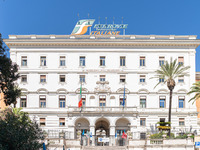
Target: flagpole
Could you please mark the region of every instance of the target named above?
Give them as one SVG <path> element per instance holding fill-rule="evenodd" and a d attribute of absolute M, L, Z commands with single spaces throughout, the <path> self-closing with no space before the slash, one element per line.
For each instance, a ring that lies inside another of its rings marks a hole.
<path fill-rule="evenodd" d="M 81 90 L 80 88 L 81 92 L 80 94 L 81 102 L 82 100 L 82 80 L 81 82 Z M 81 103 L 81 108 L 80 112 L 82 112 L 82 102 Z"/>
<path fill-rule="evenodd" d="M 125 102 L 125 82 L 124 84 L 124 88 L 123 101 L 123 108 L 124 110 Z"/>
<path fill-rule="evenodd" d="M 81 108 L 80 110 L 80 114 L 82 112 L 82 79 L 81 82 L 80 93 L 79 97 L 80 96 L 78 104 L 78 107 Z"/>

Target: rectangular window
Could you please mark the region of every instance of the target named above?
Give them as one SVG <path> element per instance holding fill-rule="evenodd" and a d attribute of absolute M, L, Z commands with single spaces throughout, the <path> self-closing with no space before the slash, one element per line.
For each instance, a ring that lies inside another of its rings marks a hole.
<path fill-rule="evenodd" d="M 144 75 L 140 75 L 140 83 L 145 83 L 146 81 L 145 80 L 146 76 Z"/>
<path fill-rule="evenodd" d="M 80 66 L 85 66 L 85 56 L 80 56 Z"/>
<path fill-rule="evenodd" d="M 59 107 L 61 108 L 65 108 L 65 102 L 66 104 L 65 100 L 65 96 L 59 96 Z"/>
<path fill-rule="evenodd" d="M 27 97 L 25 96 L 21 96 L 20 101 L 20 107 L 27 107 Z"/>
<path fill-rule="evenodd" d="M 46 66 L 46 56 L 41 56 L 40 59 L 40 65 L 42 66 Z"/>
<path fill-rule="evenodd" d="M 40 118 L 40 126 L 45 126 L 46 124 L 46 119 L 44 118 Z"/>
<path fill-rule="evenodd" d="M 146 57 L 142 56 L 140 58 L 140 66 L 145 66 L 145 58 Z"/>
<path fill-rule="evenodd" d="M 179 65 L 183 65 L 184 63 L 184 57 L 178 57 L 178 63 Z"/>
<path fill-rule="evenodd" d="M 159 104 L 160 109 L 161 108 L 165 108 L 165 97 L 160 97 Z"/>
<path fill-rule="evenodd" d="M 80 82 L 85 83 L 85 75 L 81 75 L 79 76 L 80 78 Z"/>
<path fill-rule="evenodd" d="M 184 76 L 179 76 L 178 79 L 178 83 L 184 83 Z"/>
<path fill-rule="evenodd" d="M 123 106 L 123 98 L 124 100 L 124 106 L 126 106 L 126 96 L 124 99 L 123 96 L 121 96 L 120 99 L 120 106 Z"/>
<path fill-rule="evenodd" d="M 120 75 L 120 83 L 125 83 L 126 81 L 126 75 Z"/>
<path fill-rule="evenodd" d="M 184 108 L 185 106 L 185 98 L 183 97 L 179 97 L 179 108 Z"/>
<path fill-rule="evenodd" d="M 86 105 L 86 96 L 84 95 L 82 95 L 82 104 L 84 108 Z"/>
<path fill-rule="evenodd" d="M 120 57 L 120 66 L 125 66 L 126 61 L 126 57 L 122 56 L 124 57 Z"/>
<path fill-rule="evenodd" d="M 100 59 L 100 66 L 105 66 L 105 56 L 101 56 Z"/>
<path fill-rule="evenodd" d="M 164 78 L 159 78 L 159 82 L 162 83 L 164 83 Z"/>
<path fill-rule="evenodd" d="M 100 75 L 100 81 L 105 81 L 106 80 L 106 76 L 104 75 Z"/>
<path fill-rule="evenodd" d="M 60 66 L 65 66 L 65 56 L 60 56 Z"/>
<path fill-rule="evenodd" d="M 164 64 L 165 60 L 165 57 L 159 57 L 159 66 L 165 65 Z"/>
<path fill-rule="evenodd" d="M 100 96 L 99 99 L 99 106 L 101 107 L 105 107 L 106 105 L 106 96 Z"/>
<path fill-rule="evenodd" d="M 40 108 L 46 108 L 46 96 L 41 96 L 39 97 L 40 101 L 39 104 L 40 102 Z"/>
<path fill-rule="evenodd" d="M 145 140 L 146 138 L 146 133 L 140 133 L 140 138 L 141 140 Z"/>
<path fill-rule="evenodd" d="M 21 59 L 21 66 L 27 66 L 27 56 L 22 56 Z"/>
<path fill-rule="evenodd" d="M 65 118 L 59 118 L 59 126 L 65 126 Z"/>
<path fill-rule="evenodd" d="M 179 126 L 184 126 L 185 125 L 185 121 L 184 118 L 179 118 Z"/>
<path fill-rule="evenodd" d="M 65 81 L 65 75 L 60 75 L 60 82 L 64 83 Z"/>
<path fill-rule="evenodd" d="M 42 83 L 46 83 L 46 75 L 40 75 L 40 82 Z"/>
<path fill-rule="evenodd" d="M 146 126 L 146 119 L 144 118 L 140 118 L 140 126 Z"/>
<path fill-rule="evenodd" d="M 22 82 L 26 83 L 27 81 L 27 75 L 22 75 L 21 78 L 21 82 Z"/>
<path fill-rule="evenodd" d="M 146 97 L 140 97 L 140 108 L 146 108 Z"/>

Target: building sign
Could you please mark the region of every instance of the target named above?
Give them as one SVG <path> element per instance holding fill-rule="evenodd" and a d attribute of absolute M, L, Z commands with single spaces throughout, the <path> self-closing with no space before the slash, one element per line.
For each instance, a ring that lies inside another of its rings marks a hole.
<path fill-rule="evenodd" d="M 74 29 L 75 30 L 73 30 L 71 35 L 82 35 L 86 33 L 89 26 L 90 28 L 93 24 L 95 20 L 93 19 L 88 19 L 86 20 L 79 20 L 76 25 Z"/>
<path fill-rule="evenodd" d="M 100 138 L 99 136 L 98 141 L 99 142 L 105 142 L 103 143 L 108 142 L 109 142 L 109 138 Z"/>
<path fill-rule="evenodd" d="M 128 24 L 95 24 L 94 27 L 97 30 L 95 31 L 90 31 L 90 35 L 119 35 L 120 33 L 120 31 L 116 31 L 121 29 L 125 30 L 127 28 Z M 76 25 L 71 35 L 84 35 L 87 31 L 88 27 L 91 27 L 93 24 L 95 20 L 93 19 L 87 19 L 85 20 L 79 20 Z"/>
<path fill-rule="evenodd" d="M 200 142 L 195 142 L 195 148 L 200 148 Z"/>

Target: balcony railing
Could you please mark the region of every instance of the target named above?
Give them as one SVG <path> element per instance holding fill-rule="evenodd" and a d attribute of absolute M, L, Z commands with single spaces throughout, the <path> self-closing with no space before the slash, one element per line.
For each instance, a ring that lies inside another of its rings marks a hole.
<path fill-rule="evenodd" d="M 74 107 L 70 106 L 69 108 L 68 106 L 68 111 L 71 112 L 77 112 L 75 111 L 79 112 L 77 111 L 81 112 L 79 111 L 86 112 L 108 112 L 106 113 L 113 112 L 135 112 L 136 114 L 137 110 L 137 107 L 81 107 L 83 108 Z"/>

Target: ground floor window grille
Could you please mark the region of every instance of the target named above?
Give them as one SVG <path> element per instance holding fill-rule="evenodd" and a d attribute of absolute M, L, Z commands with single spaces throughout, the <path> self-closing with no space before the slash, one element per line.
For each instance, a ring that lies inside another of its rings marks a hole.
<path fill-rule="evenodd" d="M 142 140 L 146 139 L 146 133 L 140 133 L 140 139 Z"/>

